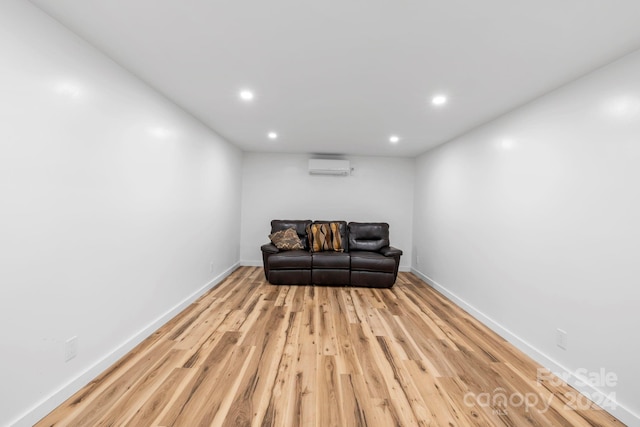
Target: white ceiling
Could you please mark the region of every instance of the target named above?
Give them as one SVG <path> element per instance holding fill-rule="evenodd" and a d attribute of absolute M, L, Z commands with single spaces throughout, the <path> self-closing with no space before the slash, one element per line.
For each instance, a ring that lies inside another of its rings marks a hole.
<path fill-rule="evenodd" d="M 249 151 L 263 151 L 411 156 L 424 152 L 623 55 L 640 47 L 640 0 L 310 0 L 30 0 L 242 149 Z M 429 100 L 435 93 L 445 93 L 450 101 L 440 109 L 432 106 Z M 255 91 L 255 98 L 251 103 L 242 102 L 237 95 L 243 87 Z M 274 142 L 266 137 L 271 129 L 280 135 Z M 401 138 L 395 146 L 388 141 L 392 133 Z"/>

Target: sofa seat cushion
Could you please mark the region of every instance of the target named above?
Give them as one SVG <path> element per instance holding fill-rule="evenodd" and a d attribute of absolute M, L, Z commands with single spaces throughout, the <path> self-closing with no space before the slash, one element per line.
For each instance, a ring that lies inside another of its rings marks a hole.
<path fill-rule="evenodd" d="M 288 269 L 311 269 L 312 263 L 311 255 L 308 251 L 300 250 L 293 250 L 291 251 L 285 251 L 270 255 L 268 259 L 268 263 L 269 269 L 281 270 Z"/>
<path fill-rule="evenodd" d="M 315 269 L 350 269 L 350 257 L 348 253 L 334 252 L 321 252 L 317 253 L 312 253 L 312 267 Z"/>
<path fill-rule="evenodd" d="M 365 271 L 378 272 L 395 273 L 395 260 L 391 257 L 386 257 L 378 252 L 360 251 L 350 251 L 351 261 L 351 271 Z"/>

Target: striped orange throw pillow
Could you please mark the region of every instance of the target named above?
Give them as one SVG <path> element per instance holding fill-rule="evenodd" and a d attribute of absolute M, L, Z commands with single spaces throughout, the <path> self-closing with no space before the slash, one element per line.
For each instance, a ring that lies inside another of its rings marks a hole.
<path fill-rule="evenodd" d="M 343 246 L 342 245 L 342 239 L 339 230 L 339 223 L 337 223 L 333 222 L 329 224 L 331 230 L 332 236 L 332 246 L 333 250 L 339 252 L 343 252 L 344 250 Z"/>
<path fill-rule="evenodd" d="M 338 229 L 339 225 L 338 223 L 320 223 L 316 224 L 312 224 L 307 227 L 307 232 L 310 248 L 312 252 L 333 251 L 341 252 L 345 249 L 342 248 L 342 240 Z"/>

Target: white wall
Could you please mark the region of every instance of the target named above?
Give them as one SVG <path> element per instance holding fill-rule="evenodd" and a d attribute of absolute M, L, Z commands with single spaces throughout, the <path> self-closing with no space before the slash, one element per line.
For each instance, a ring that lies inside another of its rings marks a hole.
<path fill-rule="evenodd" d="M 640 425 L 640 400 L 640 370 L 638 366 L 640 309 L 640 51 L 595 72 L 466 135 L 422 155 L 417 161 L 414 225 L 415 268 L 429 280 L 541 362 L 554 369 L 598 371 L 602 368 L 619 376 L 616 386 L 598 388 L 624 406 L 612 411 L 629 424 Z M 568 332 L 568 350 L 556 346 L 556 328 Z M 590 394 L 595 390 L 583 387 Z"/>
<path fill-rule="evenodd" d="M 403 250 L 400 267 L 406 270 L 410 268 L 413 205 L 414 159 L 402 158 L 354 156 L 348 157 L 354 170 L 351 176 L 345 177 L 308 175 L 308 155 L 256 153 L 245 153 L 243 166 L 241 238 L 241 263 L 248 265 L 262 265 L 261 245 L 269 242 L 270 223 L 271 219 L 302 219 L 388 222 L 390 226 L 390 244 Z"/>
<path fill-rule="evenodd" d="M 241 152 L 25 1 L 5 0 L 0 6 L 0 266 L 0 425 L 7 425 L 26 415 L 17 425 L 30 425 L 180 310 L 195 294 L 214 284 L 231 271 L 239 260 Z M 64 341 L 74 336 L 79 338 L 79 356 L 65 364 Z"/>

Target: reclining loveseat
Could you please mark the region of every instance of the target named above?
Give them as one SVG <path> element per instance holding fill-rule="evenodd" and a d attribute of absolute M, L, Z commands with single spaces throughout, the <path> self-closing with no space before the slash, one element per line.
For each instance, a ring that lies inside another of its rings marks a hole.
<path fill-rule="evenodd" d="M 392 287 L 396 280 L 402 250 L 389 246 L 389 225 L 385 223 L 365 223 L 337 221 L 285 220 L 272 220 L 270 238 L 280 231 L 296 241 L 292 244 L 289 240 L 285 246 L 288 250 L 278 248 L 273 242 L 261 246 L 265 276 L 269 283 L 277 285 L 309 285 L 354 286 L 385 288 Z"/>

